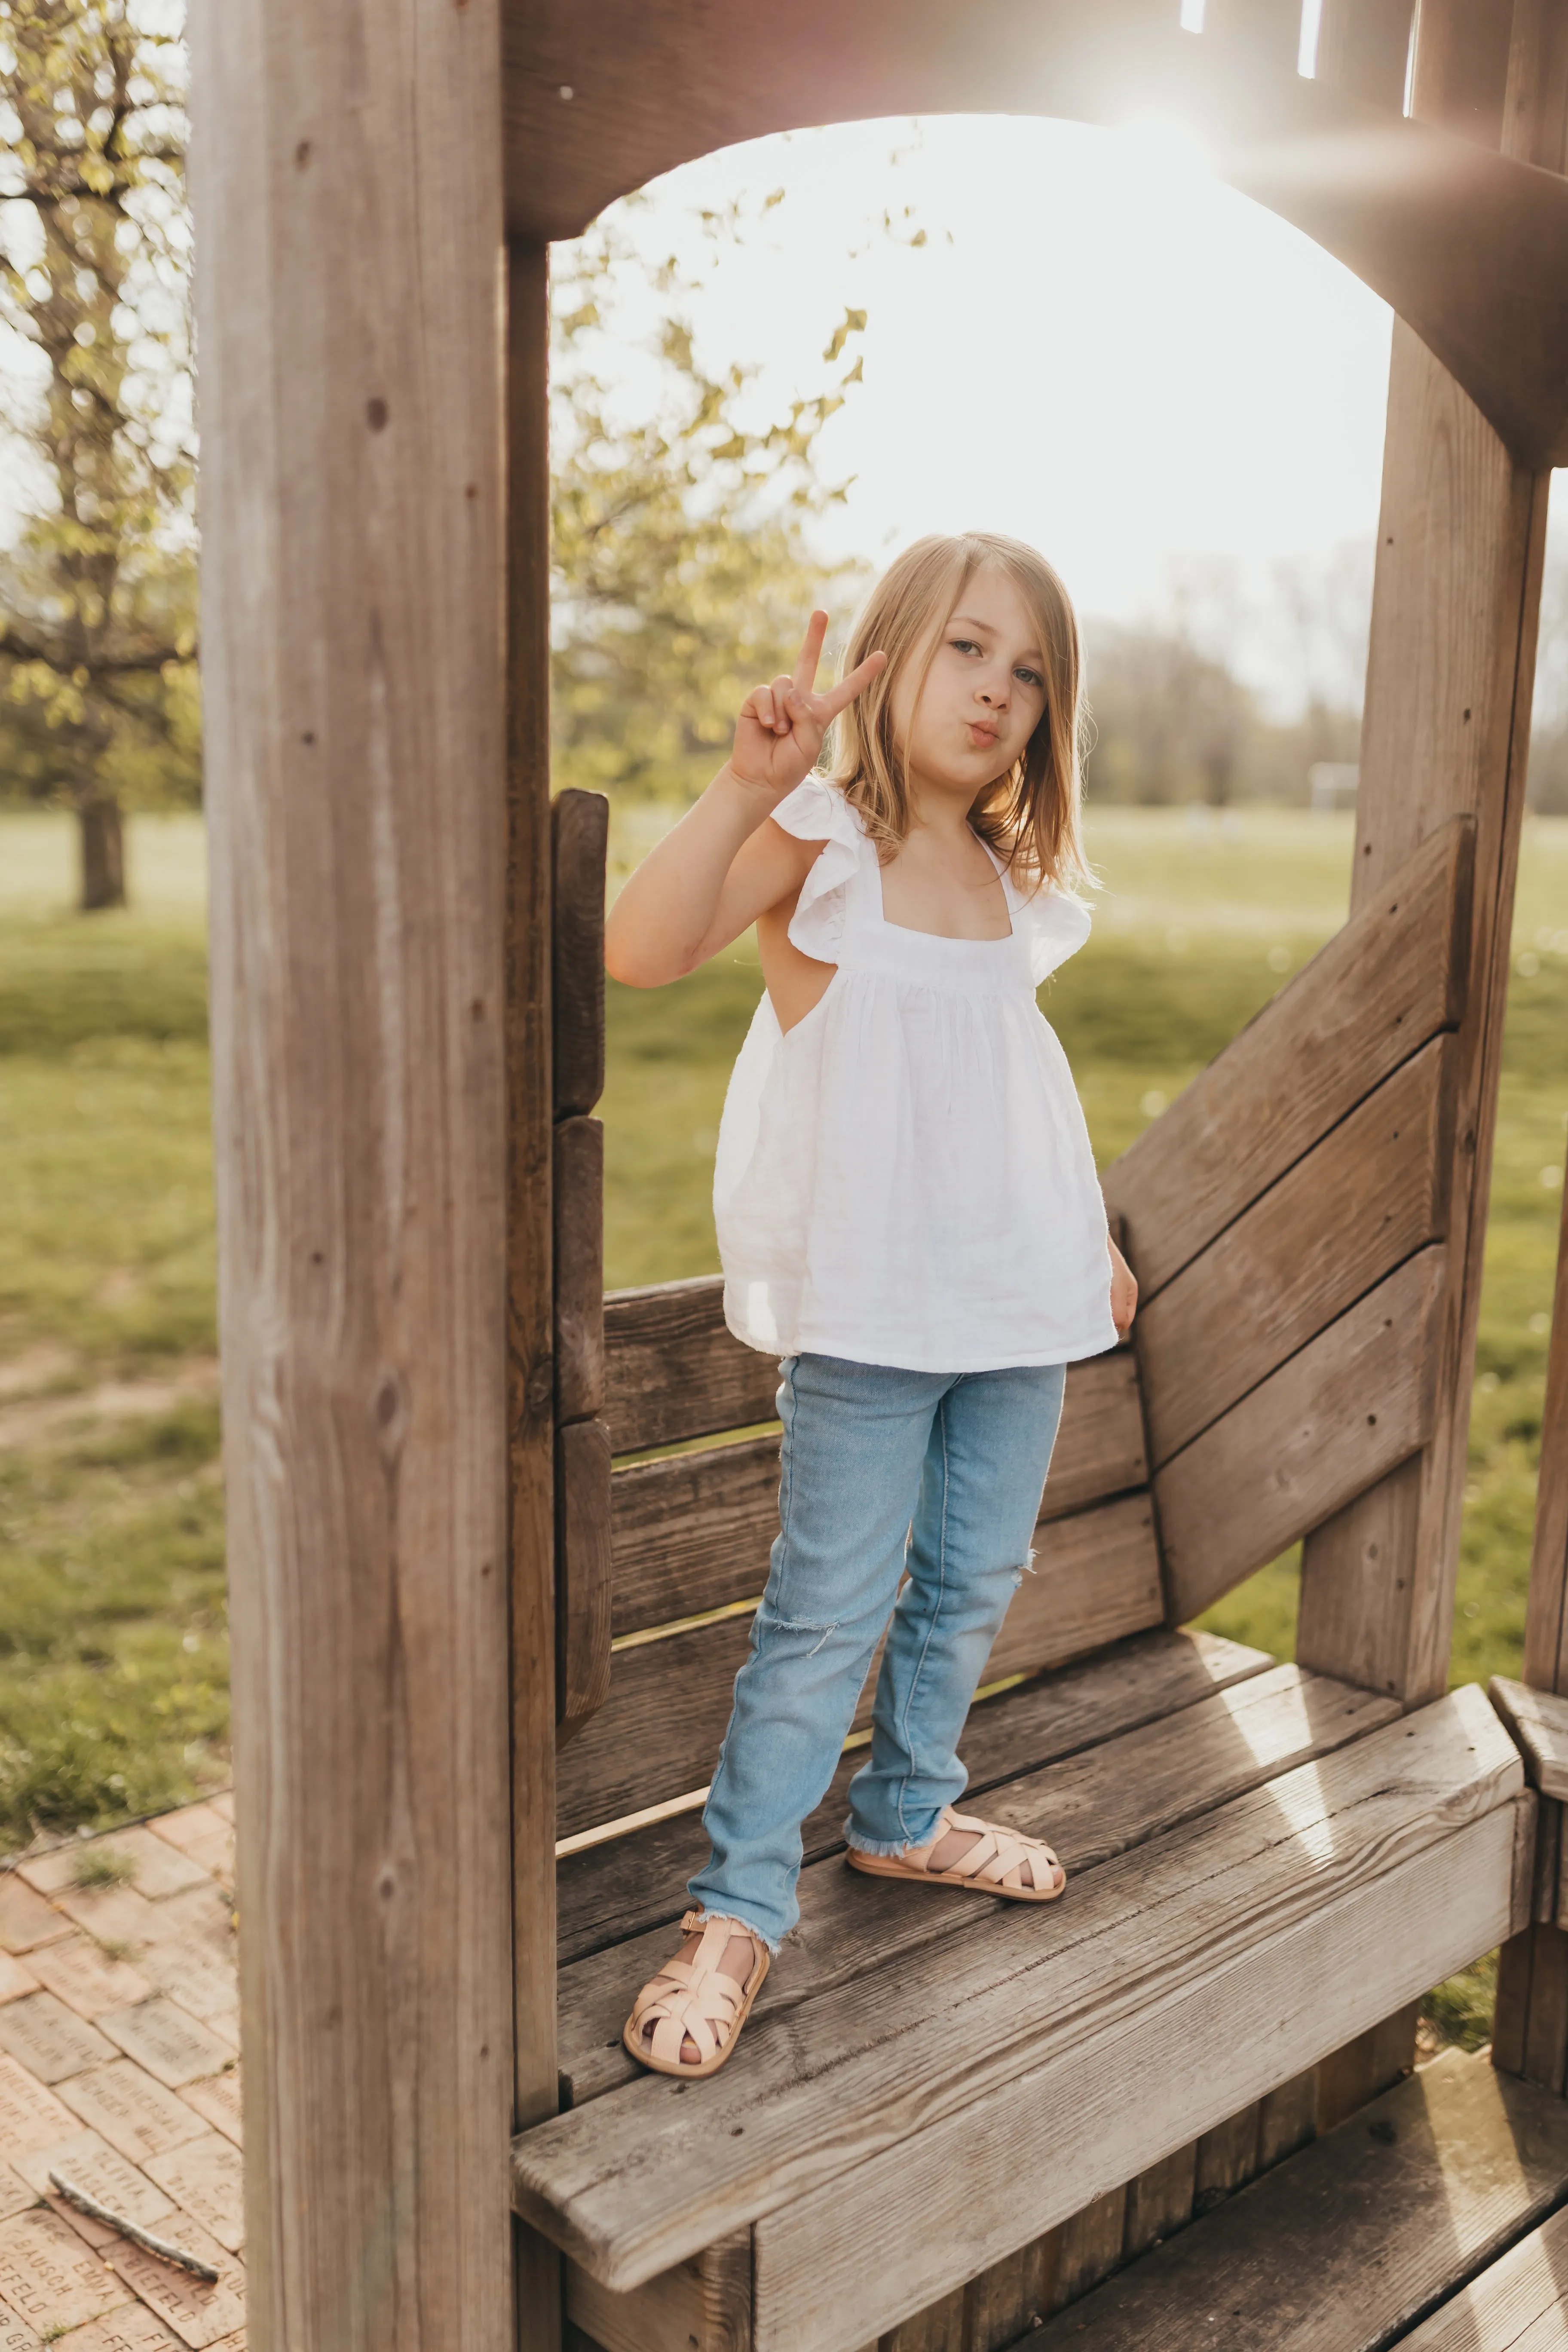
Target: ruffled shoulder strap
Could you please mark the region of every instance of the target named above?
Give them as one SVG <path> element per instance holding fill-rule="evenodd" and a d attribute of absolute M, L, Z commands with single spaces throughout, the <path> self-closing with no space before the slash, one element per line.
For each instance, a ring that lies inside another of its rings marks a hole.
<path fill-rule="evenodd" d="M 1036 987 L 1084 945 L 1090 934 L 1091 910 L 1087 901 L 1048 881 L 1026 893 L 1007 872 L 1003 876 L 1005 888 L 1016 925 L 1021 927 L 1028 940 L 1032 977 Z"/>
<path fill-rule="evenodd" d="M 870 847 L 858 814 L 838 788 L 813 774 L 773 809 L 772 820 L 797 839 L 823 841 L 824 847 L 805 878 L 788 932 L 792 943 L 807 955 L 823 961 L 837 961 L 847 915 L 850 888 Z"/>

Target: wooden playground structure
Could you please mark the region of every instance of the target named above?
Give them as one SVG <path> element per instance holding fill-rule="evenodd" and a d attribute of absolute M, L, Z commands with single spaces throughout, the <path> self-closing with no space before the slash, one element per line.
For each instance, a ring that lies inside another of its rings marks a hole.
<path fill-rule="evenodd" d="M 195 32 L 216 1089 L 234 1681 L 251 2352 L 994 2352 L 1010 2344 L 1547 2352 L 1568 2339 L 1568 1272 L 1559 1276 L 1523 1684 L 1445 1691 L 1550 471 L 1568 451 L 1568 0 L 1325 0 L 1311 77 L 1297 72 L 1302 0 L 1209 0 L 1201 33 L 1150 0 L 197 0 Z M 711 1281 L 603 1297 L 600 1198 L 603 803 L 549 792 L 546 249 L 657 172 L 764 131 L 898 113 L 1009 111 L 1110 122 L 1152 104 L 1198 124 L 1227 177 L 1353 268 L 1396 310 L 1351 915 L 1344 929 L 1107 1175 L 1143 1301 L 1132 1345 L 1074 1370 L 1037 1561 L 993 1655 L 963 1752 L 991 1813 L 1054 1837 L 1074 1883 L 1055 1914 L 848 1880 L 839 1855 L 842 1781 L 808 1825 L 802 1916 L 732 2064 L 700 2086 L 638 2074 L 618 2042 L 629 1997 L 668 1946 L 773 1517 L 773 1367 L 727 1338 Z M 1305 1538 L 1297 1664 L 1179 1630 L 1220 1593 Z M 1492 2053 L 1409 2072 L 1420 1995 L 1500 1944 Z"/>

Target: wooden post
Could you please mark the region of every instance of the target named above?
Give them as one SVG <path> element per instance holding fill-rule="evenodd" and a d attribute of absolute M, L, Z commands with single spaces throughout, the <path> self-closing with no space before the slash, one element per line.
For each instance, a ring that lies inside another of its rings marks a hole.
<path fill-rule="evenodd" d="M 501 2352 L 510 2340 L 507 2147 L 512 2107 L 506 1514 L 505 1173 L 499 27 L 496 2 L 196 0 L 193 27 L 203 459 L 204 655 L 212 862 L 213 1021 L 245 2069 L 248 2338 L 253 2352 Z"/>
<path fill-rule="evenodd" d="M 1307 1538 L 1298 1648 L 1303 1664 L 1421 1703 L 1440 1694 L 1446 1679 L 1529 724 L 1548 479 L 1517 464 L 1470 401 L 1409 330 L 1395 322 L 1352 903 L 1358 907 L 1438 824 L 1464 812 L 1477 823 L 1468 1005 L 1458 1036 L 1458 1101 L 1438 1364 L 1439 1425 L 1430 1444 Z M 1415 68 L 1415 112 L 1535 163 L 1561 166 L 1564 128 L 1562 76 L 1542 67 L 1561 50 L 1565 16 L 1557 0 L 1422 0 Z"/>
<path fill-rule="evenodd" d="M 524 2128 L 555 2112 L 558 2101 L 555 2032 L 555 1612 L 554 1375 L 552 1196 L 553 1121 L 549 740 L 548 264 L 544 247 L 513 241 L 507 251 L 508 790 L 506 946 L 508 1150 L 507 1214 L 508 1444 L 511 1596 L 513 1978 L 516 2127 Z M 557 2352 L 562 2330 L 560 2264 L 552 2247 L 518 2222 L 514 2234 L 518 2352 Z"/>

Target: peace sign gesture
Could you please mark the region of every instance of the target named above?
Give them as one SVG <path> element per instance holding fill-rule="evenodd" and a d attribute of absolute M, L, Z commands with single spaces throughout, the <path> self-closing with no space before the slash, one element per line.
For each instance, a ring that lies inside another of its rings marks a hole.
<path fill-rule="evenodd" d="M 874 650 L 851 673 L 825 694 L 815 692 L 815 680 L 827 625 L 826 613 L 816 610 L 810 618 L 793 677 L 784 674 L 748 694 L 738 720 L 730 766 L 737 779 L 781 799 L 803 782 L 816 765 L 829 722 L 868 685 L 885 665 L 886 654 Z"/>

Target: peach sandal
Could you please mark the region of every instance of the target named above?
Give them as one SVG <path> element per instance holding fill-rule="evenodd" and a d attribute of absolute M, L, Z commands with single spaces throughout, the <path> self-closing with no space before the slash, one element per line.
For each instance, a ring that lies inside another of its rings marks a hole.
<path fill-rule="evenodd" d="M 1044 1841 L 948 1808 L 943 1809 L 934 1837 L 924 1846 L 892 1855 L 870 1853 L 850 1846 L 846 1856 L 851 1867 L 866 1874 L 952 1885 L 1025 1902 L 1048 1902 L 1058 1898 L 1066 1885 L 1065 1872 L 1060 1884 L 1026 1884 L 1022 1872 L 1026 1863 L 1033 1880 L 1038 1864 L 1048 1869 L 1053 1881 L 1060 1864 L 1058 1857 Z M 930 1867 L 930 1857 L 950 1829 L 979 1832 L 952 1867 L 937 1871 Z"/>
<path fill-rule="evenodd" d="M 699 2079 L 715 2074 L 727 2061 L 767 1973 L 771 1956 L 762 1938 L 741 1923 L 726 1918 L 704 1918 L 693 1910 L 681 1919 L 682 1935 L 700 1931 L 701 1941 L 689 1959 L 672 1958 L 642 1988 L 622 2033 L 624 2044 L 635 2060 L 650 2070 L 683 2079 Z M 743 1986 L 719 1966 L 732 1936 L 750 1936 L 755 1961 Z M 700 2053 L 696 2062 L 682 2063 L 681 2051 L 688 2037 Z M 651 2022 L 651 2042 L 643 2036 Z"/>

